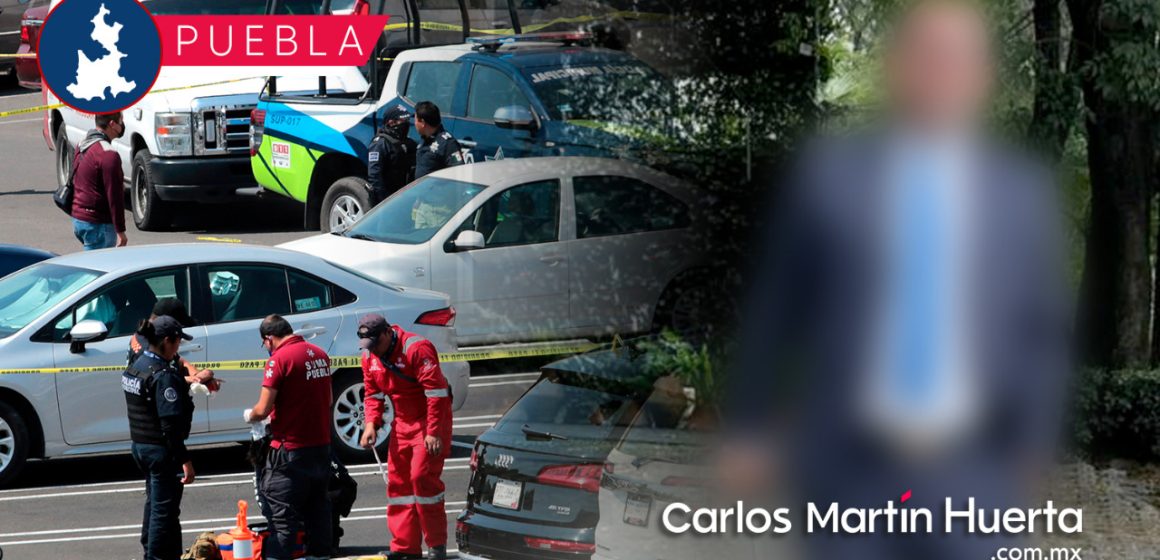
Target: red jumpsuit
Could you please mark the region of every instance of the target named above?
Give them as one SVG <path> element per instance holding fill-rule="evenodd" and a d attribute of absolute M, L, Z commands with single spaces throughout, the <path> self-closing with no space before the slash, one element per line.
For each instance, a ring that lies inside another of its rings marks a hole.
<path fill-rule="evenodd" d="M 383 395 L 390 397 L 395 409 L 388 455 L 388 528 L 392 534 L 391 551 L 420 555 L 424 535 L 428 547 L 445 546 L 447 542 L 447 521 L 444 503 L 444 484 L 441 478 L 445 459 L 450 452 L 452 429 L 452 411 L 450 389 L 439 365 L 437 352 L 432 343 L 422 337 L 392 326 L 397 340 L 387 358 L 403 375 L 390 370 L 379 356 L 365 351 L 362 361 L 365 389 L 365 417 L 377 427 L 381 427 L 384 408 Z M 443 443 L 439 456 L 428 455 L 424 440 L 427 435 L 436 436 Z"/>

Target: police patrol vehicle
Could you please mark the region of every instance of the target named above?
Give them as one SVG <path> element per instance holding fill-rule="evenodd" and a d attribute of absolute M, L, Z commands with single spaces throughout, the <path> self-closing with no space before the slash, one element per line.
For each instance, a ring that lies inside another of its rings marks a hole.
<path fill-rule="evenodd" d="M 368 92 L 328 92 L 322 79 L 319 94 L 308 97 L 280 94 L 278 78 L 271 78 L 251 118 L 251 164 L 254 177 L 264 189 L 305 203 L 305 226 L 326 231 L 348 227 L 369 209 L 367 174 L 368 147 L 386 110 L 399 105 L 412 112 L 417 102 L 430 101 L 440 107 L 444 127 L 463 146 L 465 163 L 519 157 L 575 155 L 624 158 L 649 161 L 648 155 L 667 142 L 658 114 L 671 106 L 672 88 L 661 75 L 630 53 L 593 46 L 591 34 L 567 32 L 477 38 L 469 37 L 465 43 L 403 50 L 394 57 L 384 81 L 372 75 Z M 331 220 L 331 214 L 341 210 L 346 220 Z M 411 138 L 419 139 L 412 126 Z"/>

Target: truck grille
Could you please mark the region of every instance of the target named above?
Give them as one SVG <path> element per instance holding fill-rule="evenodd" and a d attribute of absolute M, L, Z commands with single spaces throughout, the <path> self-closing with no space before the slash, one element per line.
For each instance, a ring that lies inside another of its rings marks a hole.
<path fill-rule="evenodd" d="M 195 114 L 195 140 L 194 147 L 195 155 L 202 156 L 249 153 L 249 135 L 250 113 L 255 105 L 243 106 L 218 106 L 201 108 Z"/>

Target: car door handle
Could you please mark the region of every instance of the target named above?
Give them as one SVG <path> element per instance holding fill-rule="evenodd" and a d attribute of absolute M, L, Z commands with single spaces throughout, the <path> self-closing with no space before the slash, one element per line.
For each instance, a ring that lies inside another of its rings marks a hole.
<path fill-rule="evenodd" d="M 194 344 L 184 343 L 180 345 L 179 350 L 183 352 L 200 352 L 205 347 L 201 344 Z"/>
<path fill-rule="evenodd" d="M 474 148 L 477 146 L 477 142 L 469 139 L 461 139 L 457 142 L 463 147 L 470 148 Z"/>
<path fill-rule="evenodd" d="M 297 335 L 306 338 L 312 338 L 327 332 L 326 328 L 322 326 L 318 326 L 316 327 L 309 327 L 301 328 L 293 333 Z"/>
<path fill-rule="evenodd" d="M 559 255 L 547 255 L 539 257 L 539 261 L 550 265 L 555 265 L 563 260 L 563 256 Z"/>

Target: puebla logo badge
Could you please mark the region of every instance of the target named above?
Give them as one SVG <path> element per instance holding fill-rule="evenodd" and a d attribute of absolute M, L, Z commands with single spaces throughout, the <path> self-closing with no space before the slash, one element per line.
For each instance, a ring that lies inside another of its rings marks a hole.
<path fill-rule="evenodd" d="M 134 104 L 149 91 L 158 76 L 161 65 L 161 38 L 152 16 L 141 4 L 133 0 L 65 0 L 53 9 L 45 21 L 39 41 L 39 63 L 45 84 L 62 102 L 75 109 L 89 113 L 109 113 L 123 110 Z"/>

